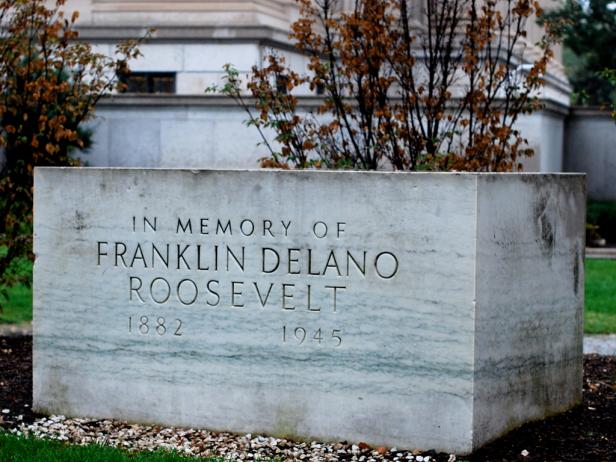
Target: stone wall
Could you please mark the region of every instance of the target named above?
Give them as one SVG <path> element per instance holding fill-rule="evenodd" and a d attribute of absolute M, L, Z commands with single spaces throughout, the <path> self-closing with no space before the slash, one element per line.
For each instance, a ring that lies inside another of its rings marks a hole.
<path fill-rule="evenodd" d="M 237 0 L 231 1 L 197 0 L 187 0 L 170 2 L 163 0 L 146 1 L 134 0 L 123 1 L 115 0 L 68 0 L 66 9 L 80 11 L 80 26 L 85 29 L 94 28 L 123 28 L 127 26 L 155 27 L 159 28 L 176 27 L 212 26 L 221 30 L 227 27 L 261 26 L 287 30 L 297 8 L 294 0 Z"/>
<path fill-rule="evenodd" d="M 202 168 L 256 168 L 258 159 L 267 154 L 266 147 L 256 145 L 261 141 L 256 128 L 245 126 L 246 114 L 229 97 L 165 96 L 146 96 L 118 97 L 105 100 L 98 107 L 97 118 L 91 125 L 94 129 L 94 144 L 88 153 L 80 155 L 85 164 L 91 166 L 171 167 Z M 566 108 L 552 104 L 549 109 L 527 116 L 521 116 L 518 126 L 528 140 L 536 155 L 524 162 L 526 171 L 556 172 L 562 170 L 563 160 L 562 154 Z M 301 110 L 308 111 L 321 101 L 318 97 L 304 97 L 300 99 Z"/>
<path fill-rule="evenodd" d="M 609 111 L 593 108 L 574 108 L 567 120 L 565 134 L 565 155 L 564 170 L 570 172 L 587 172 L 588 198 L 598 200 L 616 200 L 616 123 L 610 116 Z"/>
<path fill-rule="evenodd" d="M 143 56 L 131 64 L 132 71 L 147 73 L 169 73 L 175 77 L 174 95 L 121 95 L 101 102 L 97 109 L 98 118 L 92 125 L 95 129 L 95 143 L 89 154 L 82 156 L 88 165 L 105 166 L 143 166 L 218 168 L 255 168 L 257 159 L 267 153 L 254 145 L 260 141 L 256 131 L 241 125 L 246 116 L 228 99 L 204 96 L 204 90 L 211 85 L 220 84 L 224 65 L 230 62 L 244 76 L 271 49 L 284 56 L 291 67 L 301 71 L 306 69 L 306 58 L 294 52 L 288 38 L 289 25 L 298 16 L 295 0 L 249 0 L 225 2 L 185 0 L 180 2 L 95 0 L 68 0 L 67 9 L 78 9 L 81 13 L 79 23 L 81 38 L 94 44 L 97 51 L 110 55 L 117 40 L 140 37 L 150 25 L 156 28 L 150 40 L 141 47 Z M 569 88 L 560 63 L 557 59 L 552 65 L 540 97 L 547 107 L 540 113 L 520 118 L 518 126 L 536 153 L 535 157 L 524 162 L 526 171 L 562 171 L 564 119 L 569 102 Z M 296 93 L 302 97 L 301 105 L 308 107 L 314 104 L 314 93 L 305 87 Z M 537 26 L 529 24 L 529 42 L 533 41 L 540 32 Z M 420 2 L 415 3 L 414 14 L 421 18 Z M 536 51 L 529 47 L 525 54 L 531 58 Z"/>

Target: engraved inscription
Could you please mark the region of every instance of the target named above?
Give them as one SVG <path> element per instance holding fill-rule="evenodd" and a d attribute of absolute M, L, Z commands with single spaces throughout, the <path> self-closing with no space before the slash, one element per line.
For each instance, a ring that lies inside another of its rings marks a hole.
<path fill-rule="evenodd" d="M 126 298 L 131 305 L 177 310 L 194 309 L 210 310 L 223 309 L 258 313 L 264 310 L 278 310 L 285 318 L 281 339 L 283 344 L 340 347 L 343 343 L 341 328 L 333 329 L 304 325 L 305 320 L 289 324 L 300 313 L 308 313 L 316 319 L 325 315 L 334 316 L 342 322 L 348 307 L 344 302 L 350 289 L 369 279 L 385 285 L 400 274 L 404 267 L 398 256 L 392 250 L 345 246 L 345 237 L 360 231 L 347 221 L 316 218 L 301 225 L 283 217 L 234 217 L 140 216 L 130 216 L 128 225 L 135 239 L 110 239 L 96 241 L 94 248 L 94 264 L 106 271 L 123 272 L 126 276 Z M 148 314 L 139 316 L 131 314 L 128 318 L 128 333 L 146 336 L 184 335 L 181 319 Z"/>
<path fill-rule="evenodd" d="M 300 345 L 307 341 L 319 344 L 326 344 L 334 347 L 338 347 L 342 344 L 341 329 L 334 329 L 326 332 L 331 332 L 331 336 L 323 335 L 326 331 L 320 328 L 318 328 L 312 332 L 303 327 L 295 327 L 295 328 L 284 325 L 282 328 L 282 342 L 285 343 L 289 342 Z"/>
<path fill-rule="evenodd" d="M 182 323 L 181 319 L 174 319 L 170 324 L 163 316 L 155 316 L 151 317 L 146 315 L 136 316 L 128 316 L 128 334 L 137 333 L 143 335 L 147 335 L 151 333 L 155 333 L 161 336 L 171 333 L 175 336 L 182 336 Z"/>

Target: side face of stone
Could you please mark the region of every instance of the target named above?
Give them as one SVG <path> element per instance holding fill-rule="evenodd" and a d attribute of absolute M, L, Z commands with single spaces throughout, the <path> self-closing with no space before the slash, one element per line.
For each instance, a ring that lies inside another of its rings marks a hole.
<path fill-rule="evenodd" d="M 581 401 L 584 279 L 585 178 L 581 175 L 508 175 L 496 176 L 480 175 L 478 182 L 477 271 L 477 297 L 475 341 L 474 423 L 474 447 L 478 447 L 525 422 L 545 417 L 568 409 Z"/>
<path fill-rule="evenodd" d="M 77 416 L 118 419 L 305 438 L 363 441 L 373 444 L 468 453 L 472 443 L 476 203 L 476 175 L 307 172 L 68 169 L 36 169 L 35 188 L 34 405 L 37 411 Z"/>

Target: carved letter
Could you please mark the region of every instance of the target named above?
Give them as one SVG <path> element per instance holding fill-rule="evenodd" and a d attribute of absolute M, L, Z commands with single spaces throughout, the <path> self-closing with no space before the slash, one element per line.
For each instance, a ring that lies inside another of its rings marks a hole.
<path fill-rule="evenodd" d="M 376 258 L 374 263 L 376 271 L 379 276 L 384 279 L 389 279 L 393 277 L 397 273 L 399 265 L 398 260 L 394 254 L 390 252 L 383 252 L 378 254 Z M 390 256 L 393 261 L 394 266 L 393 270 L 389 270 L 389 274 L 386 274 L 382 268 L 379 268 L 379 262 L 386 256 Z"/>
<path fill-rule="evenodd" d="M 289 305 L 289 307 L 286 303 L 287 299 L 291 299 L 293 298 L 293 294 L 287 294 L 286 289 L 289 288 L 294 288 L 296 284 L 282 284 L 282 308 L 286 310 L 295 310 L 295 306 L 293 305 Z"/>
<path fill-rule="evenodd" d="M 188 305 L 186 306 L 193 304 L 196 300 L 198 296 L 198 289 L 196 283 L 190 279 L 183 279 L 178 283 L 177 290 L 177 294 L 178 300 L 184 305 Z M 194 289 L 194 296 L 191 300 L 187 301 L 184 301 L 181 296 L 181 288 L 183 283 L 188 283 L 192 285 Z"/>
<path fill-rule="evenodd" d="M 255 227 L 254 223 L 250 220 L 248 219 L 244 219 L 240 224 L 240 229 L 241 233 L 245 236 L 250 236 L 254 233 Z M 244 224 L 247 223 L 250 225 L 250 230 L 251 231 L 247 232 L 244 230 Z"/>
<path fill-rule="evenodd" d="M 270 285 L 264 300 L 260 292 L 257 282 L 253 282 L 254 286 L 262 307 L 265 307 L 273 286 L 275 284 L 271 283 L 270 284 Z"/>
<path fill-rule="evenodd" d="M 150 227 L 152 230 L 152 231 L 156 232 L 157 228 L 157 217 L 154 217 L 154 222 L 153 224 L 149 221 L 147 217 L 144 217 L 144 219 L 143 228 L 145 233 L 147 231 L 146 226 L 146 225 Z"/>
<path fill-rule="evenodd" d="M 231 294 L 231 298 L 232 306 L 235 307 L 244 307 L 244 303 L 238 304 L 235 303 L 235 298 L 236 296 L 241 297 L 242 295 L 242 291 L 237 292 L 235 287 L 237 283 L 239 286 L 243 286 L 243 282 L 239 281 L 232 281 L 231 284 L 231 289 L 232 287 Z"/>
<path fill-rule="evenodd" d="M 166 253 L 164 257 L 155 245 L 156 244 L 152 244 L 152 267 L 154 267 L 155 255 L 157 253 L 158 257 L 163 263 L 166 268 L 169 268 L 169 258 L 170 244 L 166 244 Z"/>
<path fill-rule="evenodd" d="M 341 276 L 340 268 L 339 268 L 335 255 L 334 250 L 331 250 L 325 267 L 323 271 L 323 275 L 325 275 L 326 274 L 328 269 L 331 268 L 335 268 L 337 272 L 338 276 Z"/>
<path fill-rule="evenodd" d="M 314 308 L 314 310 L 311 306 L 311 285 L 307 285 L 307 305 L 308 311 L 315 312 L 319 312 L 321 311 L 320 307 Z"/>
<path fill-rule="evenodd" d="M 217 280 L 209 280 L 207 284 L 207 288 L 208 292 L 216 296 L 216 302 L 211 304 L 208 300 L 207 303 L 210 306 L 216 306 L 220 303 L 220 298 L 219 294 L 215 290 L 211 288 L 211 283 L 215 283 L 218 288 L 219 284 L 219 281 Z"/>
<path fill-rule="evenodd" d="M 143 264 L 143 267 L 146 268 L 148 267 L 141 247 L 140 244 L 137 244 L 134 253 L 133 257 L 131 261 L 130 266 L 132 269 L 134 266 L 135 260 L 141 260 Z"/>
<path fill-rule="evenodd" d="M 197 244 L 197 270 L 200 270 L 205 271 L 209 270 L 209 267 L 202 267 L 201 264 L 201 245 L 199 244 Z"/>
<path fill-rule="evenodd" d="M 129 279 L 129 300 L 133 301 L 132 300 L 133 291 L 134 291 L 139 299 L 142 303 L 145 303 L 139 292 L 142 286 L 142 280 L 138 277 L 131 276 Z M 134 288 L 133 283 L 134 281 L 138 281 L 138 286 Z"/>
<path fill-rule="evenodd" d="M 168 301 L 171 293 L 171 287 L 168 281 L 165 279 L 161 277 L 156 277 L 158 278 L 153 279 L 150 285 L 150 295 L 152 299 L 155 303 L 162 304 L 163 304 Z M 166 292 L 167 292 L 164 298 L 157 300 L 154 296 L 154 286 L 157 281 L 161 281 L 166 287 Z"/>
<path fill-rule="evenodd" d="M 184 233 L 186 233 L 187 229 L 192 235 L 192 226 L 191 219 L 188 219 L 185 224 L 182 224 L 181 218 L 178 218 L 178 221 L 176 229 L 176 233 L 180 233 L 179 232 L 181 228 Z"/>
<path fill-rule="evenodd" d="M 265 247 L 263 248 L 262 249 L 262 272 L 268 274 L 275 272 L 278 268 L 280 264 L 280 258 L 278 253 L 274 249 L 266 247 Z M 276 258 L 276 262 L 274 267 L 271 269 L 267 269 L 266 271 L 266 251 L 267 251 L 274 254 Z"/>
<path fill-rule="evenodd" d="M 103 253 L 101 248 L 101 244 L 107 245 L 108 243 L 109 242 L 100 241 L 98 242 L 97 243 L 98 251 L 97 262 L 97 266 L 100 266 L 100 257 L 102 256 L 106 256 L 109 255 L 105 252 Z"/>
<path fill-rule="evenodd" d="M 288 231 L 291 224 L 291 221 L 288 221 L 286 224 L 283 219 L 282 221 L 281 219 L 281 223 L 283 227 L 285 230 L 285 237 L 289 236 L 288 235 Z"/>
<path fill-rule="evenodd" d="M 299 266 L 299 261 L 297 257 L 293 258 L 293 252 L 295 252 L 299 254 L 300 250 L 301 249 L 294 248 L 296 249 L 288 249 L 288 274 L 300 274 L 301 270 Z M 297 270 L 292 270 L 292 263 L 297 263 L 298 265 Z"/>
<path fill-rule="evenodd" d="M 244 269 L 245 253 L 245 249 L 242 245 L 241 252 L 241 260 L 237 258 L 237 256 L 233 253 L 229 247 L 226 248 L 227 252 L 227 257 L 226 259 L 227 261 L 226 268 L 228 272 L 230 269 L 230 256 L 234 259 L 237 265 L 241 270 L 243 273 Z"/>
<path fill-rule="evenodd" d="M 345 232 L 344 226 L 347 224 L 344 222 L 338 222 L 337 225 L 337 237 L 340 238 L 341 234 Z"/>
<path fill-rule="evenodd" d="M 327 235 L 328 231 L 328 227 L 327 226 L 324 222 L 320 221 L 313 224 L 313 233 L 315 237 L 320 238 L 318 239 L 323 238 Z M 316 231 L 318 226 L 321 230 L 320 232 Z"/>
<path fill-rule="evenodd" d="M 205 235 L 209 234 L 208 228 L 209 222 L 208 224 L 209 218 L 201 218 L 200 221 L 200 233 Z"/>
<path fill-rule="evenodd" d="M 333 305 L 332 303 L 333 308 L 333 312 L 336 312 L 337 296 L 337 290 L 339 289 L 344 290 L 347 288 L 344 286 L 325 286 L 325 287 L 333 290 L 333 295 L 332 293 L 333 299 Z"/>
<path fill-rule="evenodd" d="M 182 260 L 184 263 L 187 269 L 191 269 L 188 263 L 183 255 L 185 252 L 190 246 L 191 245 L 185 245 L 183 249 L 181 250 L 180 251 L 181 245 L 177 243 L 177 268 L 179 271 L 180 267 L 180 261 Z"/>
<path fill-rule="evenodd" d="M 311 275 L 321 275 L 321 273 L 317 271 L 318 272 L 314 272 L 312 269 L 312 250 L 310 249 L 308 249 L 308 274 Z"/>
<path fill-rule="evenodd" d="M 124 259 L 124 253 L 125 255 L 127 249 L 125 244 L 121 242 L 116 242 L 115 245 L 115 265 L 117 268 L 118 264 L 118 258 L 119 256 L 125 268 L 126 267 L 127 267 L 126 263 Z M 122 247 L 122 251 L 120 253 L 119 248 Z"/>
<path fill-rule="evenodd" d="M 226 231 L 229 230 L 229 235 L 232 235 L 232 231 L 231 222 L 232 221 L 228 220 L 225 227 L 223 228 L 222 222 L 218 219 L 217 222 L 216 234 L 219 234 L 218 230 L 220 230 L 222 234 L 226 234 Z"/>
<path fill-rule="evenodd" d="M 359 272 L 365 277 L 366 259 L 367 252 L 363 250 L 363 263 L 360 265 L 353 255 L 347 249 L 346 260 L 346 276 L 349 276 L 350 270 L 350 262 L 354 262 L 353 263 Z"/>
<path fill-rule="evenodd" d="M 263 221 L 263 236 L 265 237 L 266 230 L 269 233 L 271 237 L 275 237 L 274 236 L 271 231 L 272 223 L 271 221 L 266 219 L 266 220 Z"/>

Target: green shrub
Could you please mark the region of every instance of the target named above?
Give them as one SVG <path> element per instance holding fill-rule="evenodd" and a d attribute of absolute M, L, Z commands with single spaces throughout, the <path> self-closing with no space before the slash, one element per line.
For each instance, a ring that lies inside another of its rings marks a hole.
<path fill-rule="evenodd" d="M 616 201 L 599 201 L 589 200 L 587 206 L 587 223 L 598 227 L 597 231 L 600 236 L 607 240 L 608 243 L 616 243 Z"/>

